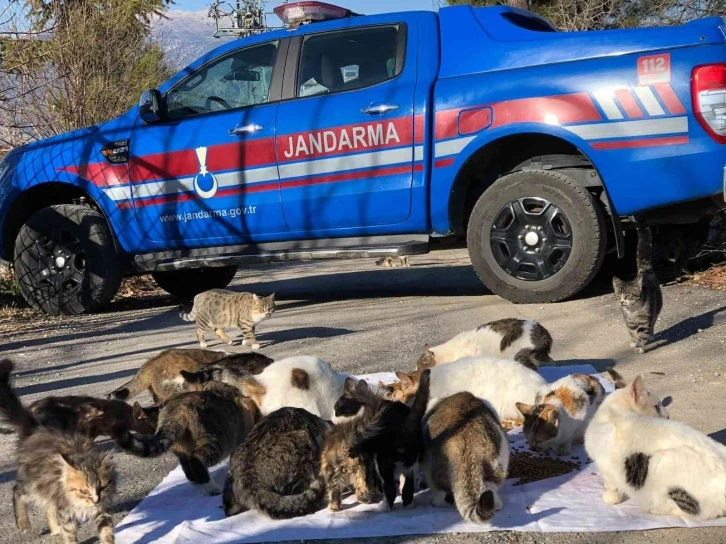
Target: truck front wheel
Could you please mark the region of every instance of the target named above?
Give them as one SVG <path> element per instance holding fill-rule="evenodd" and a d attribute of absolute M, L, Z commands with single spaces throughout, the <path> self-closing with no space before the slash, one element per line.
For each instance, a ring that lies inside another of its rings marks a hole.
<path fill-rule="evenodd" d="M 599 270 L 605 255 L 607 230 L 603 213 L 591 193 L 563 174 L 549 171 L 521 171 L 506 175 L 495 182 L 478 200 L 470 217 L 467 236 L 470 258 L 479 277 L 492 292 L 515 303 L 539 303 L 560 301 L 569 298 L 589 284 Z"/>
<path fill-rule="evenodd" d="M 121 276 L 118 258 L 111 232 L 105 219 L 99 212 L 87 206 L 63 204 L 46 207 L 36 213 L 22 226 L 16 239 L 15 248 L 14 269 L 21 293 L 32 308 L 51 315 L 75 315 L 88 310 L 93 310 L 111 301 L 119 288 Z"/>
<path fill-rule="evenodd" d="M 164 272 L 155 272 L 151 274 L 159 287 L 170 294 L 182 298 L 191 298 L 204 291 L 212 289 L 223 289 L 233 280 L 238 266 L 227 266 L 225 267 L 216 267 L 192 269 Z"/>

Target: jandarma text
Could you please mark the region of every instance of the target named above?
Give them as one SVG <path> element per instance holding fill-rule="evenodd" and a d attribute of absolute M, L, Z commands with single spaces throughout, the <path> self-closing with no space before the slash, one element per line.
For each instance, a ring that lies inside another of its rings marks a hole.
<path fill-rule="evenodd" d="M 252 215 L 257 213 L 257 206 L 247 206 L 245 207 L 224 209 L 220 210 L 204 210 L 196 212 L 192 212 L 164 215 L 160 216 L 160 222 L 185 222 L 199 220 L 222 218 L 233 218 L 245 215 Z"/>

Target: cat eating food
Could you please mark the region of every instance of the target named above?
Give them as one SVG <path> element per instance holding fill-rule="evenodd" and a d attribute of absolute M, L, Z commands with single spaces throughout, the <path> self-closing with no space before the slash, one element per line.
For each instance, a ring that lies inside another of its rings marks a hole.
<path fill-rule="evenodd" d="M 239 392 L 237 388 L 211 381 L 204 390 L 182 393 L 169 400 L 160 411 L 156 434 L 150 437 L 135 436 L 125 428 L 114 428 L 112 437 L 122 449 L 138 457 L 157 457 L 171 449 L 178 458 L 188 480 L 203 487 L 205 492 L 212 495 L 220 493 L 220 489 L 210 477 L 208 469 L 224 459 L 243 441 L 259 417 L 259 413 L 254 403 Z"/>
<path fill-rule="evenodd" d="M 610 372 L 616 379 L 616 391 L 607 397 L 593 419 L 585 435 L 585 446 L 589 455 L 597 465 L 605 487 L 604 502 L 612 505 L 621 503 L 628 497 L 647 512 L 662 515 L 689 516 L 705 520 L 726 516 L 726 448 L 703 433 L 682 423 L 670 420 L 660 400 L 646 388 L 642 375 L 626 386 L 616 373 Z"/>
<path fill-rule="evenodd" d="M 303 409 L 290 407 L 277 410 L 261 419 L 244 442 L 233 454 L 230 460 L 230 468 L 224 485 L 223 506 L 226 516 L 233 516 L 251 509 L 261 511 L 273 519 L 287 519 L 312 513 L 321 507 L 325 489 L 324 480 L 320 473 L 321 451 L 325 433 L 330 427 L 329 423 Z"/>
<path fill-rule="evenodd" d="M 462 332 L 443 344 L 432 347 L 426 345 L 424 354 L 417 361 L 417 370 L 431 368 L 439 364 L 450 363 L 465 358 L 487 356 L 514 360 L 536 371 L 541 363 L 552 362 L 550 355 L 552 340 L 550 333 L 540 324 L 534 321 L 511 318 L 494 321 L 480 326 L 473 330 Z"/>
<path fill-rule="evenodd" d="M 573 441 L 582 441 L 588 424 L 605 397 L 604 388 L 596 378 L 587 374 L 573 374 L 558 380 L 550 385 L 551 390 L 546 394 L 538 394 L 534 405 L 515 403 L 518 409 L 524 417 L 524 434 L 530 448 L 535 452 L 555 449 L 558 455 L 570 454 Z"/>
<path fill-rule="evenodd" d="M 639 354 L 644 353 L 647 343 L 653 340 L 655 325 L 663 305 L 663 297 L 661 287 L 652 267 L 652 236 L 650 228 L 640 224 L 637 229 L 638 237 L 637 260 L 637 275 L 633 280 L 625 281 L 617 277 L 612 278 L 615 298 L 619 301 L 628 330 L 632 340 L 630 346 Z"/>
<path fill-rule="evenodd" d="M 250 293 L 238 293 L 221 289 L 213 289 L 199 294 L 194 297 L 194 303 L 191 312 L 181 314 L 181 318 L 185 321 L 196 321 L 196 333 L 201 347 L 206 349 L 207 345 L 204 336 L 205 332 L 213 329 L 218 337 L 229 346 L 234 342 L 224 332 L 224 328 L 237 327 L 243 332 L 242 345 L 248 345 L 253 349 L 259 349 L 260 346 L 255 337 L 255 327 L 262 321 L 270 317 L 275 312 L 275 294 L 263 297 Z"/>
<path fill-rule="evenodd" d="M 101 452 L 93 443 L 92 439 L 86 435 L 73 432 L 64 432 L 42 426 L 33 414 L 23 405 L 10 385 L 10 375 L 14 368 L 13 363 L 6 359 L 0 362 L 0 413 L 4 422 L 14 427 L 18 435 L 16 483 L 13 488 L 13 504 L 17 528 L 22 532 L 26 532 L 31 528 L 27 509 L 29 503 L 34 503 L 45 511 L 51 535 L 62 535 L 66 544 L 77 543 L 77 525 L 91 519 L 95 522 L 99 535 L 101 544 L 113 544 L 114 540 L 112 518 L 108 511 L 108 504 L 115 493 L 116 471 L 110 452 Z"/>

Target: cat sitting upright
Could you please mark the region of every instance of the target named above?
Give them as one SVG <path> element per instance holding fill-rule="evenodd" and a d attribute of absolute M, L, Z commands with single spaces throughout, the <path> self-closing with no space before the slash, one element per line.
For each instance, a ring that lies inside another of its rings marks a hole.
<path fill-rule="evenodd" d="M 653 340 L 655 325 L 663 305 L 663 297 L 660 284 L 652 266 L 652 235 L 649 227 L 640 224 L 637 229 L 638 236 L 637 259 L 637 275 L 633 280 L 625 281 L 617 277 L 612 278 L 615 297 L 620 303 L 626 325 L 632 340 L 630 346 L 639 354 L 644 353 L 647 343 Z"/>
<path fill-rule="evenodd" d="M 573 374 L 558 380 L 550 385 L 550 391 L 546 394 L 538 394 L 534 405 L 516 403 L 518 409 L 524 417 L 524 435 L 532 451 L 545 451 L 555 448 L 557 455 L 565 455 L 570 453 L 573 441 L 581 441 L 589 423 L 605 397 L 605 390 L 596 377 L 585 374 Z"/>
<path fill-rule="evenodd" d="M 219 338 L 228 345 L 232 345 L 233 341 L 224 333 L 224 328 L 237 327 L 242 331 L 243 337 L 242 345 L 248 345 L 255 349 L 259 349 L 259 344 L 255 338 L 255 326 L 275 312 L 275 294 L 263 297 L 250 293 L 238 293 L 221 289 L 214 289 L 195 295 L 192 311 L 188 313 L 181 313 L 181 318 L 185 321 L 196 321 L 196 333 L 201 347 L 206 349 L 207 345 L 204 336 L 205 331 L 213 329 Z"/>
<path fill-rule="evenodd" d="M 660 400 L 646 389 L 641 375 L 628 385 L 616 378 L 616 390 L 605 399 L 586 431 L 585 444 L 588 455 L 596 462 L 605 487 L 603 499 L 607 504 L 619 504 L 629 497 L 644 510 L 653 514 L 681 516 L 691 516 L 702 519 L 713 519 L 726 515 L 726 448 L 703 433 L 682 423 L 670 420 Z"/>
<path fill-rule="evenodd" d="M 550 354 L 552 346 L 552 338 L 549 332 L 540 324 L 534 321 L 511 318 L 506 318 L 484 324 L 473 330 L 462 332 L 443 344 L 432 347 L 426 345 L 424 354 L 417 361 L 417 369 L 421 370 L 441 364 L 453 362 L 463 358 L 487 356 L 514 360 L 536 371 L 541 363 L 552 362 Z"/>

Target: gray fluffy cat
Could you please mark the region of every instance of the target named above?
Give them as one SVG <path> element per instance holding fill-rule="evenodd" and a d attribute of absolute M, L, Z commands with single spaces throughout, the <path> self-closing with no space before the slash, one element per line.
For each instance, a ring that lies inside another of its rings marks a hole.
<path fill-rule="evenodd" d="M 192 312 L 186 313 L 181 312 L 181 318 L 186 321 L 196 321 L 196 331 L 200 346 L 206 348 L 207 344 L 204 338 L 204 333 L 213 328 L 218 337 L 228 345 L 232 345 L 233 341 L 225 334 L 224 329 L 235 326 L 242 330 L 244 336 L 242 345 L 250 345 L 254 350 L 260 347 L 255 338 L 255 326 L 265 319 L 271 316 L 275 309 L 275 293 L 265 298 L 251 293 L 238 293 L 221 289 L 214 289 L 195 295 Z"/>
<path fill-rule="evenodd" d="M 16 524 L 21 533 L 31 529 L 27 508 L 31 502 L 45 510 L 51 535 L 62 534 L 65 544 L 77 543 L 77 525 L 92 519 L 96 524 L 101 544 L 113 544 L 114 540 L 112 519 L 107 510 L 108 502 L 114 495 L 116 483 L 116 471 L 110 453 L 101 451 L 95 447 L 91 438 L 79 433 L 62 432 L 41 426 L 33 414 L 21 402 L 8 382 L 14 366 L 8 359 L 0 361 L 0 413 L 4 421 L 15 428 L 18 434 L 16 483 L 13 488 L 13 502 Z"/>
<path fill-rule="evenodd" d="M 646 344 L 653 339 L 655 325 L 663 305 L 663 298 L 660 285 L 652 267 L 652 235 L 650 229 L 645 226 L 638 226 L 637 275 L 633 280 L 624 281 L 617 277 L 613 277 L 613 285 L 616 299 L 620 302 L 627 327 L 632 339 L 630 346 L 635 349 L 636 353 L 644 353 Z"/>
<path fill-rule="evenodd" d="M 260 420 L 250 433 L 244 443 L 235 451 L 230 460 L 230 469 L 224 486 L 223 503 L 225 514 L 231 516 L 253 509 L 261 511 L 273 519 L 287 519 L 312 513 L 321 508 L 325 490 L 325 483 L 320 473 L 321 465 L 321 453 L 324 436 L 331 424 L 303 409 L 287 407 L 275 411 Z"/>

